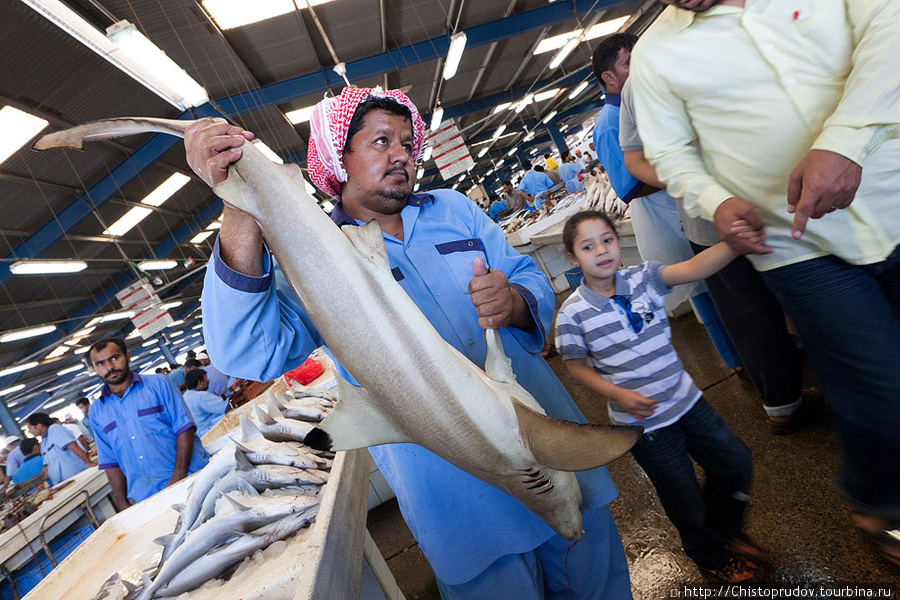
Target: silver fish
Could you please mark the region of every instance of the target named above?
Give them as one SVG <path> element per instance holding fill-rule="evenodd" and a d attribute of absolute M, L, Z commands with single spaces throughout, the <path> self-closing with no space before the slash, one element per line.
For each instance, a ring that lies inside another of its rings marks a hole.
<path fill-rule="evenodd" d="M 191 529 L 198 529 L 205 520 L 210 518 L 215 512 L 216 502 L 220 496 L 236 489 L 246 489 L 250 487 L 258 491 L 289 486 L 321 485 L 327 481 L 327 475 L 321 472 L 307 469 L 298 469 L 277 465 L 262 465 L 252 468 L 233 471 L 219 480 L 204 500 L 197 520 L 192 524 Z"/>
<path fill-rule="evenodd" d="M 260 420 L 259 429 L 267 439 L 274 441 L 291 441 L 304 442 L 307 434 L 314 427 L 308 423 L 286 419 L 276 408 L 271 414 L 267 414 L 259 405 L 255 406 L 257 418 Z"/>
<path fill-rule="evenodd" d="M 227 545 L 216 549 L 197 559 L 172 578 L 167 585 L 158 591 L 158 596 L 173 597 L 194 590 L 213 578 L 219 576 L 258 550 L 266 548 L 274 542 L 288 537 L 309 525 L 315 516 L 315 509 L 308 510 L 267 526 L 255 532 L 243 535 Z"/>
<path fill-rule="evenodd" d="M 290 397 L 285 394 L 270 394 L 267 399 L 267 406 L 270 414 L 277 410 L 287 419 L 291 419 L 310 422 L 321 422 L 326 416 L 325 412 L 320 405 L 304 405 L 296 402 L 292 402 Z"/>
<path fill-rule="evenodd" d="M 339 378 L 339 401 L 325 420 L 305 437 L 308 446 L 331 450 L 346 450 L 381 444 L 406 442 L 419 444 L 467 472 L 514 496 L 568 540 L 581 539 L 581 491 L 572 471 L 593 469 L 624 455 L 642 434 L 642 427 L 610 427 L 578 424 L 548 418 L 538 402 L 517 382 L 496 330 L 486 331 L 487 357 L 484 371 L 446 342 L 392 276 L 381 229 L 375 220 L 362 227 L 337 228 L 305 190 L 301 170 L 295 165 L 275 165 L 251 144 L 243 144 L 241 159 L 230 166 L 227 179 L 213 190 L 230 205 L 256 218 L 284 273 L 328 348 L 362 387 L 353 386 Z M 119 119 L 87 125 L 43 137 L 33 146 L 37 149 L 60 146 L 81 147 L 83 139 L 101 139 L 146 131 L 181 134 L 191 122 L 159 119 Z"/>
<path fill-rule="evenodd" d="M 144 574 L 144 588 L 136 600 L 149 600 L 155 597 L 158 591 L 176 575 L 186 568 L 194 561 L 216 547 L 233 539 L 242 533 L 246 533 L 278 520 L 300 512 L 301 508 L 293 506 L 283 506 L 271 508 L 248 509 L 232 501 L 236 509 L 230 514 L 219 516 L 208 521 L 187 535 L 184 541 L 171 555 L 151 582 L 148 575 Z"/>
<path fill-rule="evenodd" d="M 333 406 L 337 400 L 334 394 L 322 388 L 310 388 L 302 385 L 293 380 L 288 387 L 288 391 L 296 398 L 319 398 L 330 406 Z"/>

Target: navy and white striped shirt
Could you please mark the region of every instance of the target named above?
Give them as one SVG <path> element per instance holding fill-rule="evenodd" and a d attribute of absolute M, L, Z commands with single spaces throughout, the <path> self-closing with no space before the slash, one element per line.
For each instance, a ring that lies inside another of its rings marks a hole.
<path fill-rule="evenodd" d="M 671 332 L 664 306 L 664 296 L 672 291 L 662 283 L 660 263 L 649 262 L 619 271 L 616 275 L 616 295 L 627 297 L 631 303 L 631 311 L 642 318 L 643 324 L 639 332 L 635 332 L 629 314 L 614 300 L 598 294 L 582 285 L 565 301 L 557 315 L 555 343 L 564 360 L 589 359 L 592 366 L 599 374 L 616 386 L 636 391 L 657 402 L 657 409 L 650 418 L 638 419 L 623 411 L 616 403 L 608 401 L 609 418 L 616 424 L 640 424 L 648 432 L 674 423 L 696 403 L 701 393 L 683 367 L 671 343 Z"/>

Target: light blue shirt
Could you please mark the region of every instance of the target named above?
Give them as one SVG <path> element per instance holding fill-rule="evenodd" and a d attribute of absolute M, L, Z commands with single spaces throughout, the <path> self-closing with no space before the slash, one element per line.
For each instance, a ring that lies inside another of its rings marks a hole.
<path fill-rule="evenodd" d="M 24 455 L 21 450 L 20 446 L 16 446 L 7 456 L 6 471 L 6 475 L 11 478 L 24 462 Z"/>
<path fill-rule="evenodd" d="M 139 502 L 163 489 L 173 474 L 176 456 L 176 437 L 195 425 L 188 412 L 180 392 L 165 375 L 139 375 L 132 372 L 132 380 L 122 397 L 112 394 L 106 385 L 102 388 L 100 399 L 91 404 L 89 411 L 93 425 L 100 469 L 120 468 L 126 477 L 128 498 Z M 195 473 L 207 464 L 209 457 L 199 438 L 195 438 L 187 474 Z"/>
<path fill-rule="evenodd" d="M 209 382 L 208 391 L 217 395 L 221 395 L 229 386 L 229 377 L 220 371 L 210 363 L 209 365 L 200 367 L 206 372 Z"/>
<path fill-rule="evenodd" d="M 207 433 L 213 426 L 219 422 L 224 415 L 227 407 L 227 402 L 217 395 L 208 391 L 192 390 L 186 390 L 183 396 L 189 412 L 197 426 L 197 436 L 201 437 Z"/>
<path fill-rule="evenodd" d="M 559 176 L 565 181 L 567 192 L 572 193 L 579 191 L 584 191 L 584 187 L 578 179 L 578 175 L 583 169 L 575 162 L 565 162 L 559 166 Z"/>
<path fill-rule="evenodd" d="M 435 190 L 427 194 L 412 195 L 401 213 L 405 241 L 383 234 L 393 275 L 444 339 L 480 367 L 486 358 L 486 346 L 468 290 L 474 258 L 481 257 L 490 268 L 501 270 L 526 301 L 537 325 L 529 331 L 511 327 L 500 331 L 503 347 L 512 361 L 518 380 L 553 417 L 585 423 L 584 417 L 540 354 L 554 312 L 554 294 L 546 279 L 530 258 L 517 253 L 507 242 L 504 232 L 468 198 L 452 190 Z M 418 445 L 392 444 L 368 449 L 399 500 L 402 514 L 439 579 L 448 583 L 463 583 L 478 575 L 502 555 L 531 551 L 555 534 L 552 529 L 515 499 L 466 473 Z M 284 277 L 264 255 L 265 276 L 255 278 L 236 273 L 221 261 L 217 241 L 203 289 L 204 333 L 208 353 L 227 371 L 243 378 L 270 380 L 301 363 L 322 341 Z M 576 474 L 583 494 L 582 511 L 604 506 L 614 499 L 618 493 L 604 468 Z M 331 216 L 338 224 L 362 224 L 349 218 L 338 203 Z"/>
<path fill-rule="evenodd" d="M 167 376 L 177 389 L 184 384 L 186 374 L 183 367 L 181 366 L 171 371 Z"/>
<path fill-rule="evenodd" d="M 21 466 L 12 478 L 13 483 L 18 484 L 27 481 L 41 473 L 43 466 L 43 457 L 39 454 L 27 457 Z"/>
<path fill-rule="evenodd" d="M 505 201 L 498 199 L 493 202 L 490 207 L 489 212 L 491 218 L 496 221 L 498 217 L 497 216 L 504 211 L 507 210 L 507 205 Z"/>
<path fill-rule="evenodd" d="M 619 140 L 619 121 L 621 98 L 619 94 L 607 94 L 604 105 L 597 120 L 593 133 L 593 142 L 600 162 L 606 170 L 611 185 L 619 198 L 625 202 L 630 202 L 643 187 L 643 183 L 628 172 L 624 162 L 624 157 Z"/>
<path fill-rule="evenodd" d="M 88 465 L 71 450 L 70 446 L 77 443 L 74 435 L 62 425 L 51 424 L 41 442 L 41 453 L 44 465 L 48 467 L 48 474 L 51 486 L 58 484 L 86 469 Z"/>
<path fill-rule="evenodd" d="M 551 179 L 544 173 L 540 173 L 533 170 L 526 171 L 518 185 L 518 189 L 535 197 L 535 208 L 540 209 L 543 202 L 537 198 L 538 194 L 549 189 L 554 185 Z"/>

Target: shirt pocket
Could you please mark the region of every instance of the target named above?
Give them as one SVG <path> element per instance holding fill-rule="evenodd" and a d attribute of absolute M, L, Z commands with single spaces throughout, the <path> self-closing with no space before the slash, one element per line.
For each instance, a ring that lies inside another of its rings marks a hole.
<path fill-rule="evenodd" d="M 436 249 L 447 267 L 452 273 L 462 293 L 468 294 L 468 286 L 473 277 L 472 271 L 474 260 L 480 257 L 489 268 L 488 261 L 482 241 L 478 238 L 468 238 L 434 245 Z"/>
<path fill-rule="evenodd" d="M 811 63 L 820 65 L 831 75 L 846 76 L 851 67 L 851 57 L 853 49 L 852 33 L 843 3 L 831 3 L 824 6 L 820 3 L 809 2 L 804 6 L 799 6 L 793 16 L 793 23 L 796 39 L 800 47 L 804 48 L 805 54 Z"/>
<path fill-rule="evenodd" d="M 170 433 L 171 428 L 164 418 L 164 406 L 160 405 L 142 408 L 137 410 L 138 422 L 142 430 L 155 435 Z"/>

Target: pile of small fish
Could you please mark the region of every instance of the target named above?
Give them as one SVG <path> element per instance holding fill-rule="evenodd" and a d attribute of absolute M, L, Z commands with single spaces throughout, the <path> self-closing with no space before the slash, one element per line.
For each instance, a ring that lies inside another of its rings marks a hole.
<path fill-rule="evenodd" d="M 583 210 L 595 210 L 604 212 L 610 216 L 613 220 L 619 220 L 625 217 L 628 209 L 628 205 L 618 198 L 615 191 L 612 187 L 606 174 L 601 172 L 595 175 L 588 175 L 585 179 L 584 183 L 586 190 L 587 198 Z"/>
<path fill-rule="evenodd" d="M 175 532 L 153 540 L 165 548 L 154 577 L 144 572 L 140 586 L 124 581 L 116 574 L 106 582 L 95 600 L 150 600 L 154 598 L 174 597 L 197 588 L 212 579 L 226 574 L 256 552 L 309 526 L 317 514 L 321 489 L 327 480 L 333 457 L 331 453 L 312 450 L 302 444 L 308 431 L 327 414 L 336 400 L 328 391 L 294 386 L 285 394 L 267 394 L 265 410 L 257 403 L 253 420 L 241 415 L 239 428 L 207 446 L 213 457 L 205 468 L 194 475 L 185 504 L 172 506 L 180 513 Z"/>

